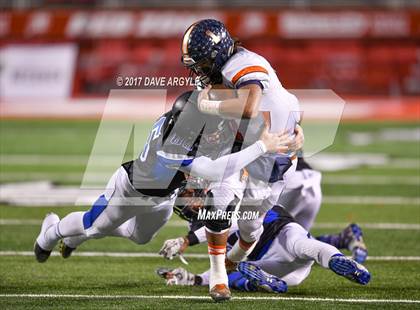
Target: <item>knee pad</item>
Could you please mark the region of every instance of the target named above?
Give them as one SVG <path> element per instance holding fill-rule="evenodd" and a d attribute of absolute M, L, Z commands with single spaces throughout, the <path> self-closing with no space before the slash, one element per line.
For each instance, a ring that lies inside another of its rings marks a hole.
<path fill-rule="evenodd" d="M 236 206 L 239 200 L 236 196 L 231 202 L 228 203 L 227 207 L 221 206 L 216 205 L 212 192 L 210 190 L 207 195 L 204 207 L 206 211 L 206 217 L 208 216 L 212 219 L 205 219 L 204 221 L 206 228 L 210 229 L 211 231 L 220 232 L 227 229 L 231 226 L 231 218 L 223 216 L 225 210 L 227 215 L 229 212 L 234 211 Z"/>

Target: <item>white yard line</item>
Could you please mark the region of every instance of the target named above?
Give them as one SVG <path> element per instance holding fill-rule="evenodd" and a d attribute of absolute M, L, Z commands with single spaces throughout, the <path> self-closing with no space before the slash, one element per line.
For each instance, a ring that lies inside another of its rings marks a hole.
<path fill-rule="evenodd" d="M 420 206 L 420 198 L 416 197 L 387 196 L 323 196 L 323 203 L 332 204 L 362 204 L 383 205 L 415 205 Z"/>
<path fill-rule="evenodd" d="M 420 176 L 390 176 L 370 175 L 366 176 L 362 175 L 326 175 L 324 174 L 322 178 L 322 184 L 330 184 L 337 185 L 335 184 L 344 185 L 366 185 L 364 184 L 373 185 L 415 185 L 420 186 Z"/>
<path fill-rule="evenodd" d="M 42 222 L 42 220 L 32 219 L 0 219 L 0 225 L 14 226 L 27 225 L 40 225 Z"/>
<path fill-rule="evenodd" d="M 362 228 L 363 229 L 367 229 L 388 230 L 420 230 L 420 224 L 395 223 L 358 223 Z M 315 223 L 313 227 L 314 228 L 327 228 L 342 229 L 348 225 L 348 223 L 337 223 L 321 222 L 319 223 Z"/>
<path fill-rule="evenodd" d="M 417 158 L 395 158 L 394 160 L 393 158 L 389 164 L 390 165 L 378 166 L 375 167 L 379 168 L 387 168 L 387 167 L 391 168 L 410 169 L 420 169 L 420 160 Z"/>
<path fill-rule="evenodd" d="M 390 230 L 420 230 L 420 224 L 396 223 L 357 223 L 364 229 Z M 0 219 L 0 225 L 9 226 L 32 225 L 40 225 L 43 221 L 39 219 L 22 219 L 10 218 L 8 219 Z M 321 222 L 314 224 L 313 228 L 327 228 L 342 229 L 348 225 L 348 223 Z M 183 227 L 187 228 L 188 226 L 186 221 L 176 220 L 168 222 L 165 226 L 170 227 Z"/>
<path fill-rule="evenodd" d="M 78 252 L 77 251 L 72 254 L 72 256 L 87 257 L 101 257 L 134 258 L 141 258 L 145 257 L 154 258 L 161 258 L 160 254 L 149 252 L 95 252 L 86 251 Z M 420 256 L 368 256 L 368 261 L 420 261 Z M 35 254 L 31 251 L 0 251 L 0 256 L 32 256 Z M 190 258 L 207 259 L 209 255 L 202 253 L 188 253 L 183 256 Z M 60 256 L 59 252 L 53 251 L 50 256 Z"/>
<path fill-rule="evenodd" d="M 168 295 L 95 295 L 91 294 L 87 295 L 81 294 L 0 294 L 0 297 L 5 298 L 44 298 L 53 299 L 57 298 L 74 299 L 152 299 L 156 299 L 163 300 L 161 299 L 180 300 L 210 300 L 210 296 Z M 419 304 L 420 300 L 406 299 L 366 299 L 344 298 L 327 298 L 309 297 L 263 296 L 238 296 L 231 299 L 234 300 L 261 300 L 294 301 L 326 302 L 347 303 L 360 303 L 365 304 L 369 303 L 390 304 Z"/>

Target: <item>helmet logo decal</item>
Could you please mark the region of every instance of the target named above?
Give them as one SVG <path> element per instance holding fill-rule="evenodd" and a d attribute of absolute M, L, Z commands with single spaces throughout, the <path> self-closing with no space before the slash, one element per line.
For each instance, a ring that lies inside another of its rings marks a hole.
<path fill-rule="evenodd" d="M 208 30 L 205 31 L 207 32 L 205 32 L 207 36 L 211 37 L 211 38 L 215 44 L 218 44 L 221 40 L 220 36 L 215 35 L 212 31 Z"/>

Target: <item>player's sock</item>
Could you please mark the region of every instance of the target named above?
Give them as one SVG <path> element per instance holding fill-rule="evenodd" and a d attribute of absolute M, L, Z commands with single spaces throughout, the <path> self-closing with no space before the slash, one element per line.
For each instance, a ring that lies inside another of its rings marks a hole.
<path fill-rule="evenodd" d="M 83 224 L 83 217 L 85 213 L 80 211 L 78 212 L 73 212 L 64 217 L 58 224 L 60 233 L 63 237 L 74 236 L 83 235 L 85 234 L 85 230 Z"/>
<path fill-rule="evenodd" d="M 74 249 L 75 249 L 85 241 L 89 239 L 90 238 L 85 235 L 80 235 L 78 236 L 67 237 L 62 240 L 65 244 L 65 245 Z"/>
<path fill-rule="evenodd" d="M 51 251 L 57 243 L 61 236 L 57 228 L 59 221 L 59 217 L 53 213 L 48 213 L 44 220 L 41 227 L 41 231 L 36 240 L 36 241 L 41 248 L 42 249 L 47 251 Z"/>
<path fill-rule="evenodd" d="M 85 231 L 83 225 L 83 216 L 85 212 L 72 212 L 66 216 L 58 222 L 51 226 L 45 233 L 45 238 L 47 242 L 56 243 L 62 238 L 73 236 L 85 235 Z"/>
<path fill-rule="evenodd" d="M 255 241 L 251 242 L 247 242 L 245 241 L 241 238 L 239 238 L 238 242 L 236 242 L 228 253 L 226 258 L 232 262 L 238 262 L 244 260 L 251 253 L 254 248 L 256 244 L 256 242 Z"/>
<path fill-rule="evenodd" d="M 342 231 L 338 234 L 327 235 L 323 235 L 316 238 L 318 240 L 332 245 L 339 249 L 347 249 L 351 251 L 353 257 L 358 263 L 362 263 L 366 260 L 368 253 L 366 245 L 363 239 L 363 234 L 362 230 L 358 225 L 353 223 L 348 226 Z"/>
<path fill-rule="evenodd" d="M 46 233 L 50 231 L 54 232 L 54 236 L 59 233 L 55 232 L 59 218 L 55 213 L 49 213 L 44 219 L 41 226 L 41 230 L 35 241 L 33 250 L 35 255 L 36 260 L 41 263 L 47 261 L 50 256 L 53 249 L 57 243 L 58 239 L 50 238 L 49 235 L 53 233 Z"/>
<path fill-rule="evenodd" d="M 228 280 L 225 266 L 226 250 L 226 246 L 228 233 L 228 229 L 221 232 L 216 232 L 206 228 L 206 233 L 208 244 L 208 250 L 210 261 L 209 289 L 212 289 L 216 285 L 223 284 L 228 285 Z"/>
<path fill-rule="evenodd" d="M 346 247 L 343 244 L 343 240 L 341 239 L 339 234 L 324 234 L 326 235 L 322 235 L 315 238 L 320 241 L 331 245 L 337 248 L 338 249 L 342 249 Z"/>
<path fill-rule="evenodd" d="M 44 235 L 46 242 L 52 244 L 56 244 L 62 237 L 61 232 L 60 234 L 58 222 L 50 227 L 46 231 Z"/>
<path fill-rule="evenodd" d="M 327 243 L 339 249 L 349 249 L 351 242 L 356 239 L 361 239 L 362 237 L 362 232 L 360 227 L 356 224 L 351 224 L 348 226 L 339 233 L 337 234 L 330 234 L 322 235 L 318 237 L 315 238 L 318 240 Z"/>

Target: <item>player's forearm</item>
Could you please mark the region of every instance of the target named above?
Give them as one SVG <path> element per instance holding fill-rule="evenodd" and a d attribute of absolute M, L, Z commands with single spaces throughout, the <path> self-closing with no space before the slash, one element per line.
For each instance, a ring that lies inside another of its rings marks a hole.
<path fill-rule="evenodd" d="M 261 98 L 262 92 L 260 86 L 250 84 L 238 90 L 238 97 L 234 98 L 217 101 L 217 100 L 202 99 L 198 104 L 200 110 L 205 113 L 227 116 L 238 118 L 252 118 L 257 116 L 259 111 L 259 106 Z"/>
<path fill-rule="evenodd" d="M 215 160 L 211 160 L 210 158 L 202 156 L 194 160 L 190 172 L 192 176 L 204 178 L 209 181 L 219 181 L 234 174 L 242 169 L 260 156 L 267 152 L 265 144 L 259 140 L 252 145 L 239 152 L 223 156 Z"/>
<path fill-rule="evenodd" d="M 258 107 L 256 108 L 257 104 L 254 104 L 252 100 L 237 98 L 233 99 L 230 99 L 222 101 L 219 108 L 219 114 L 232 117 L 239 118 L 253 118 L 257 116 L 258 112 Z"/>

